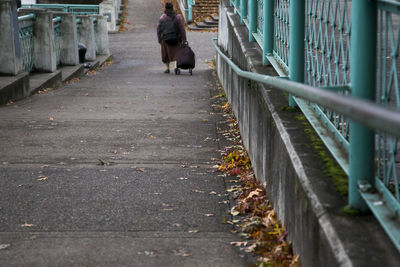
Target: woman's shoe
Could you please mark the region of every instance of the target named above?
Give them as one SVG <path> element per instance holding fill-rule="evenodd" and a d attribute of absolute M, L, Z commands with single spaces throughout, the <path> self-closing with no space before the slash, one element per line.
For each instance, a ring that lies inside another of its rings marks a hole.
<path fill-rule="evenodd" d="M 176 75 L 180 75 L 180 69 L 179 68 L 175 68 L 175 73 Z"/>
<path fill-rule="evenodd" d="M 169 74 L 170 72 L 169 68 L 168 70 L 167 68 L 164 72 L 164 73 Z"/>

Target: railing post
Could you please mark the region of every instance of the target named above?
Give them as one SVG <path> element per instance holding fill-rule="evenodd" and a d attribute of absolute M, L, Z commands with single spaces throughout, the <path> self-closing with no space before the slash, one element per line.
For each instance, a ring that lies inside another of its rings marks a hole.
<path fill-rule="evenodd" d="M 94 61 L 96 58 L 96 45 L 94 33 L 93 17 L 85 15 L 76 16 L 81 19 L 82 24 L 80 30 L 81 28 L 81 37 L 80 42 L 84 44 L 86 46 L 87 50 L 85 55 L 85 59 L 90 61 Z"/>
<path fill-rule="evenodd" d="M 240 20 L 241 25 L 244 25 L 244 19 L 247 18 L 247 4 L 248 0 L 241 0 L 240 5 L 240 9 L 241 13 Z"/>
<path fill-rule="evenodd" d="M 188 8 L 188 21 L 193 21 L 193 10 L 192 6 L 193 4 L 192 0 L 187 0 Z"/>
<path fill-rule="evenodd" d="M 305 46 L 304 42 L 305 34 L 305 0 L 291 0 L 289 8 L 289 76 L 290 80 L 302 83 L 304 82 L 304 64 L 304 52 Z M 296 104 L 292 96 L 289 94 L 289 106 L 293 107 L 297 105 Z"/>
<path fill-rule="evenodd" d="M 238 14 L 238 10 L 239 0 L 234 0 L 234 14 Z"/>
<path fill-rule="evenodd" d="M 272 0 L 262 0 L 264 1 L 263 6 L 263 14 L 264 18 L 263 25 L 263 39 L 264 37 L 263 44 L 263 65 L 269 64 L 268 63 L 267 55 L 273 53 L 274 30 L 274 18 L 273 14 L 274 10 L 274 1 Z"/>
<path fill-rule="evenodd" d="M 3 74 L 17 75 L 19 73 L 23 71 L 22 57 L 21 50 L 19 35 L 19 28 L 17 12 L 16 1 L 12 0 L 5 0 L 0 2 L 0 45 L 0 73 Z"/>
<path fill-rule="evenodd" d="M 248 7 L 249 15 L 249 41 L 254 43 L 255 39 L 252 33 L 256 32 L 257 28 L 257 0 L 249 0 L 249 4 L 250 6 Z"/>
<path fill-rule="evenodd" d="M 351 59 L 350 75 L 351 81 L 351 90 L 352 96 L 364 99 L 375 100 L 376 70 L 376 46 L 377 24 L 377 8 L 376 1 L 364 0 L 352 0 L 352 7 L 351 22 L 352 26 L 350 59 Z M 364 181 L 374 186 L 374 131 L 358 123 L 352 121 L 350 124 L 350 148 L 349 171 L 349 207 L 367 212 L 368 208 L 358 190 L 358 183 Z"/>
<path fill-rule="evenodd" d="M 60 63 L 63 65 L 79 65 L 78 47 L 78 43 L 76 27 L 77 27 L 76 22 L 76 16 L 72 14 L 66 13 L 60 13 L 56 15 L 62 18 L 60 33 L 61 33 L 60 40 Z"/>

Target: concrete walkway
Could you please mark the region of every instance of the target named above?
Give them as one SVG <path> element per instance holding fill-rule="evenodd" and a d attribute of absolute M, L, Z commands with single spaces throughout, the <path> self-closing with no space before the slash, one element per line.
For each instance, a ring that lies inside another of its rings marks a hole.
<path fill-rule="evenodd" d="M 219 144 L 209 139 L 216 139 L 217 116 L 213 115 L 210 100 L 212 72 L 206 62 L 215 56 L 210 40 L 216 33 L 188 32 L 188 38 L 197 55 L 197 66 L 192 77 L 184 71 L 180 76 L 163 74 L 155 28 L 162 8 L 159 0 L 129 0 L 129 31 L 109 36 L 114 63 L 104 68 L 96 75 L 82 77 L 80 81 L 43 94 L 38 94 L 9 106 L 0 106 L 0 266 L 248 266 L 242 254 L 228 243 L 240 239 L 231 234 L 232 227 L 221 222 L 227 216 L 228 205 L 219 203 L 227 199 L 224 181 L 212 168 L 211 158 L 218 157 Z M 222 195 L 208 194 L 213 191 Z"/>

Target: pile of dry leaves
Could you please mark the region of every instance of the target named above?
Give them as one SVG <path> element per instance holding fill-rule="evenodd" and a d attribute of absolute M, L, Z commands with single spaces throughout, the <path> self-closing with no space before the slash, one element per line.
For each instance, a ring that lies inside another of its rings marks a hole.
<path fill-rule="evenodd" d="M 259 255 L 257 266 L 282 266 L 295 267 L 299 266 L 299 255 L 293 255 L 290 243 L 286 240 L 287 232 L 279 221 L 271 204 L 266 195 L 265 186 L 255 179 L 250 160 L 246 151 L 242 144 L 238 124 L 232 112 L 228 102 L 223 103 L 217 106 L 223 111 L 227 126 L 224 130 L 220 129 L 220 133 L 233 144 L 221 151 L 222 159 L 218 169 L 226 176 L 237 176 L 239 180 L 239 185 L 235 185 L 226 191 L 232 193 L 236 201 L 235 205 L 231 209 L 231 213 L 235 219 L 231 221 L 222 221 L 233 225 L 237 228 L 240 235 L 246 238 L 246 241 L 232 242 L 232 245 L 241 247 L 241 249 L 247 252 L 253 252 Z M 221 92 L 217 97 L 222 101 L 227 101 Z M 216 86 L 222 90 L 220 85 Z"/>

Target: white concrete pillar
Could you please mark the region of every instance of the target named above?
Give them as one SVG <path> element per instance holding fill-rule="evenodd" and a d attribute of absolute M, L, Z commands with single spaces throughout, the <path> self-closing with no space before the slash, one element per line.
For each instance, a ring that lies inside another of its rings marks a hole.
<path fill-rule="evenodd" d="M 80 42 L 81 43 L 85 45 L 87 49 L 85 57 L 86 60 L 90 61 L 94 61 L 96 58 L 96 46 L 94 28 L 93 22 L 93 18 L 92 16 L 82 15 L 76 16 L 81 19 L 82 22 L 80 30 L 81 33 Z"/>
<path fill-rule="evenodd" d="M 116 32 L 117 30 L 116 21 L 117 17 L 115 15 L 115 10 L 113 2 L 113 0 L 105 0 L 105 1 L 99 4 L 99 13 L 107 18 L 107 27 L 109 32 Z"/>
<path fill-rule="evenodd" d="M 21 50 L 19 35 L 19 31 L 17 10 L 16 1 L 14 0 L 1 0 L 0 3 L 0 74 L 15 75 L 23 71 L 22 57 Z"/>
<path fill-rule="evenodd" d="M 54 34 L 53 16 L 53 12 L 42 9 L 24 8 L 26 9 L 19 9 L 19 14 L 23 15 L 24 14 L 34 13 L 36 17 L 34 25 L 34 62 L 35 70 L 43 72 L 55 72 L 57 68 L 56 55 L 55 41 Z"/>
<path fill-rule="evenodd" d="M 60 13 L 56 15 L 62 18 L 61 25 L 60 33 L 61 31 L 60 42 L 60 49 L 61 47 L 60 56 L 60 63 L 63 65 L 79 65 L 78 42 L 77 31 L 76 29 L 77 25 L 76 20 L 76 16 L 72 14 L 68 13 Z"/>
<path fill-rule="evenodd" d="M 107 26 L 107 18 L 101 15 L 93 15 L 91 16 L 97 19 L 97 25 L 95 28 L 95 34 L 96 50 L 96 54 L 103 55 L 108 55 L 110 54 L 109 47 L 109 42 Z"/>

